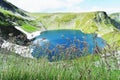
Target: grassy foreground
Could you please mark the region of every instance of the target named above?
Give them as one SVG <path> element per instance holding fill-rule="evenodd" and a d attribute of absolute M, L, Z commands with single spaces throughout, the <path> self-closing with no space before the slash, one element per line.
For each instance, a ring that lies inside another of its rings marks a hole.
<path fill-rule="evenodd" d="M 95 55 L 87 55 L 89 56 L 79 58 L 74 60 L 68 61 L 53 62 L 49 62 L 45 59 L 43 58 L 38 60 L 34 59 L 29 59 L 23 58 L 17 55 L 11 53 L 7 54 L 1 54 L 0 52 L 0 80 L 120 80 L 120 71 L 118 70 L 110 70 L 106 69 L 105 65 L 103 65 L 100 67 L 96 67 L 94 62 L 99 60 L 100 58 L 99 56 Z"/>

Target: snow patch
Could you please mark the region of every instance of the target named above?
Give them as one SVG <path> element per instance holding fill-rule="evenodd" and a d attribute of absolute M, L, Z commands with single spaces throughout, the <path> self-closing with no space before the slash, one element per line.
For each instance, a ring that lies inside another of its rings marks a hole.
<path fill-rule="evenodd" d="M 30 40 L 40 35 L 41 33 L 41 31 L 37 31 L 32 33 L 29 33 L 25 31 L 21 28 L 17 26 L 15 26 L 15 28 L 23 33 L 28 37 L 26 38 Z"/>

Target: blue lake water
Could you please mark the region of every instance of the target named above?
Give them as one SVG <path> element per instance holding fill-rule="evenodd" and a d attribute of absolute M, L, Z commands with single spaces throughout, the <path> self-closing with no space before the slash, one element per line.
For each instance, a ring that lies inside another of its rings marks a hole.
<path fill-rule="evenodd" d="M 83 33 L 79 30 L 48 30 L 50 31 L 46 31 L 42 33 L 41 34 L 41 35 L 35 38 L 34 42 L 33 40 L 34 47 L 33 45 L 33 50 L 32 55 L 37 58 L 43 57 L 47 57 L 50 61 L 54 60 L 52 59 L 61 60 L 63 56 L 65 59 L 68 55 L 69 53 L 69 59 L 71 59 L 77 57 L 75 56 L 80 57 L 82 53 L 83 56 L 86 53 L 92 53 L 90 54 L 94 53 L 94 51 L 96 44 L 99 48 L 103 49 L 105 45 L 105 41 L 101 38 L 97 37 L 97 35 L 95 34 L 87 34 Z M 62 57 L 60 56 L 61 54 L 62 56 Z"/>

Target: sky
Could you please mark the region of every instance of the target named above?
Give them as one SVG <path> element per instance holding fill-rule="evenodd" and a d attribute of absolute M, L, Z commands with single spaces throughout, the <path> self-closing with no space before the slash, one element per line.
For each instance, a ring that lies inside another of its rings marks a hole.
<path fill-rule="evenodd" d="M 120 12 L 120 0 L 6 0 L 12 3 L 18 7 L 29 12 L 38 12 L 47 13 L 62 12 L 84 12 L 99 11 L 105 11 L 109 13 L 116 12 Z"/>

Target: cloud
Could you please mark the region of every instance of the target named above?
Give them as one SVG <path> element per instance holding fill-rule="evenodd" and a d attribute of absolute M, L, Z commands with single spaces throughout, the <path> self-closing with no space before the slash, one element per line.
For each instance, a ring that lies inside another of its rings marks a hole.
<path fill-rule="evenodd" d="M 57 11 L 61 12 L 65 10 L 71 10 L 72 7 L 72 9 L 77 7 L 77 5 L 81 3 L 83 0 L 8 0 L 8 1 L 21 8 L 27 11 L 32 12 L 46 12 L 53 11 Z"/>
<path fill-rule="evenodd" d="M 108 13 L 119 12 L 120 12 L 120 8 L 118 7 L 106 8 L 108 7 L 99 7 L 95 6 L 91 8 L 90 11 L 107 11 Z"/>

